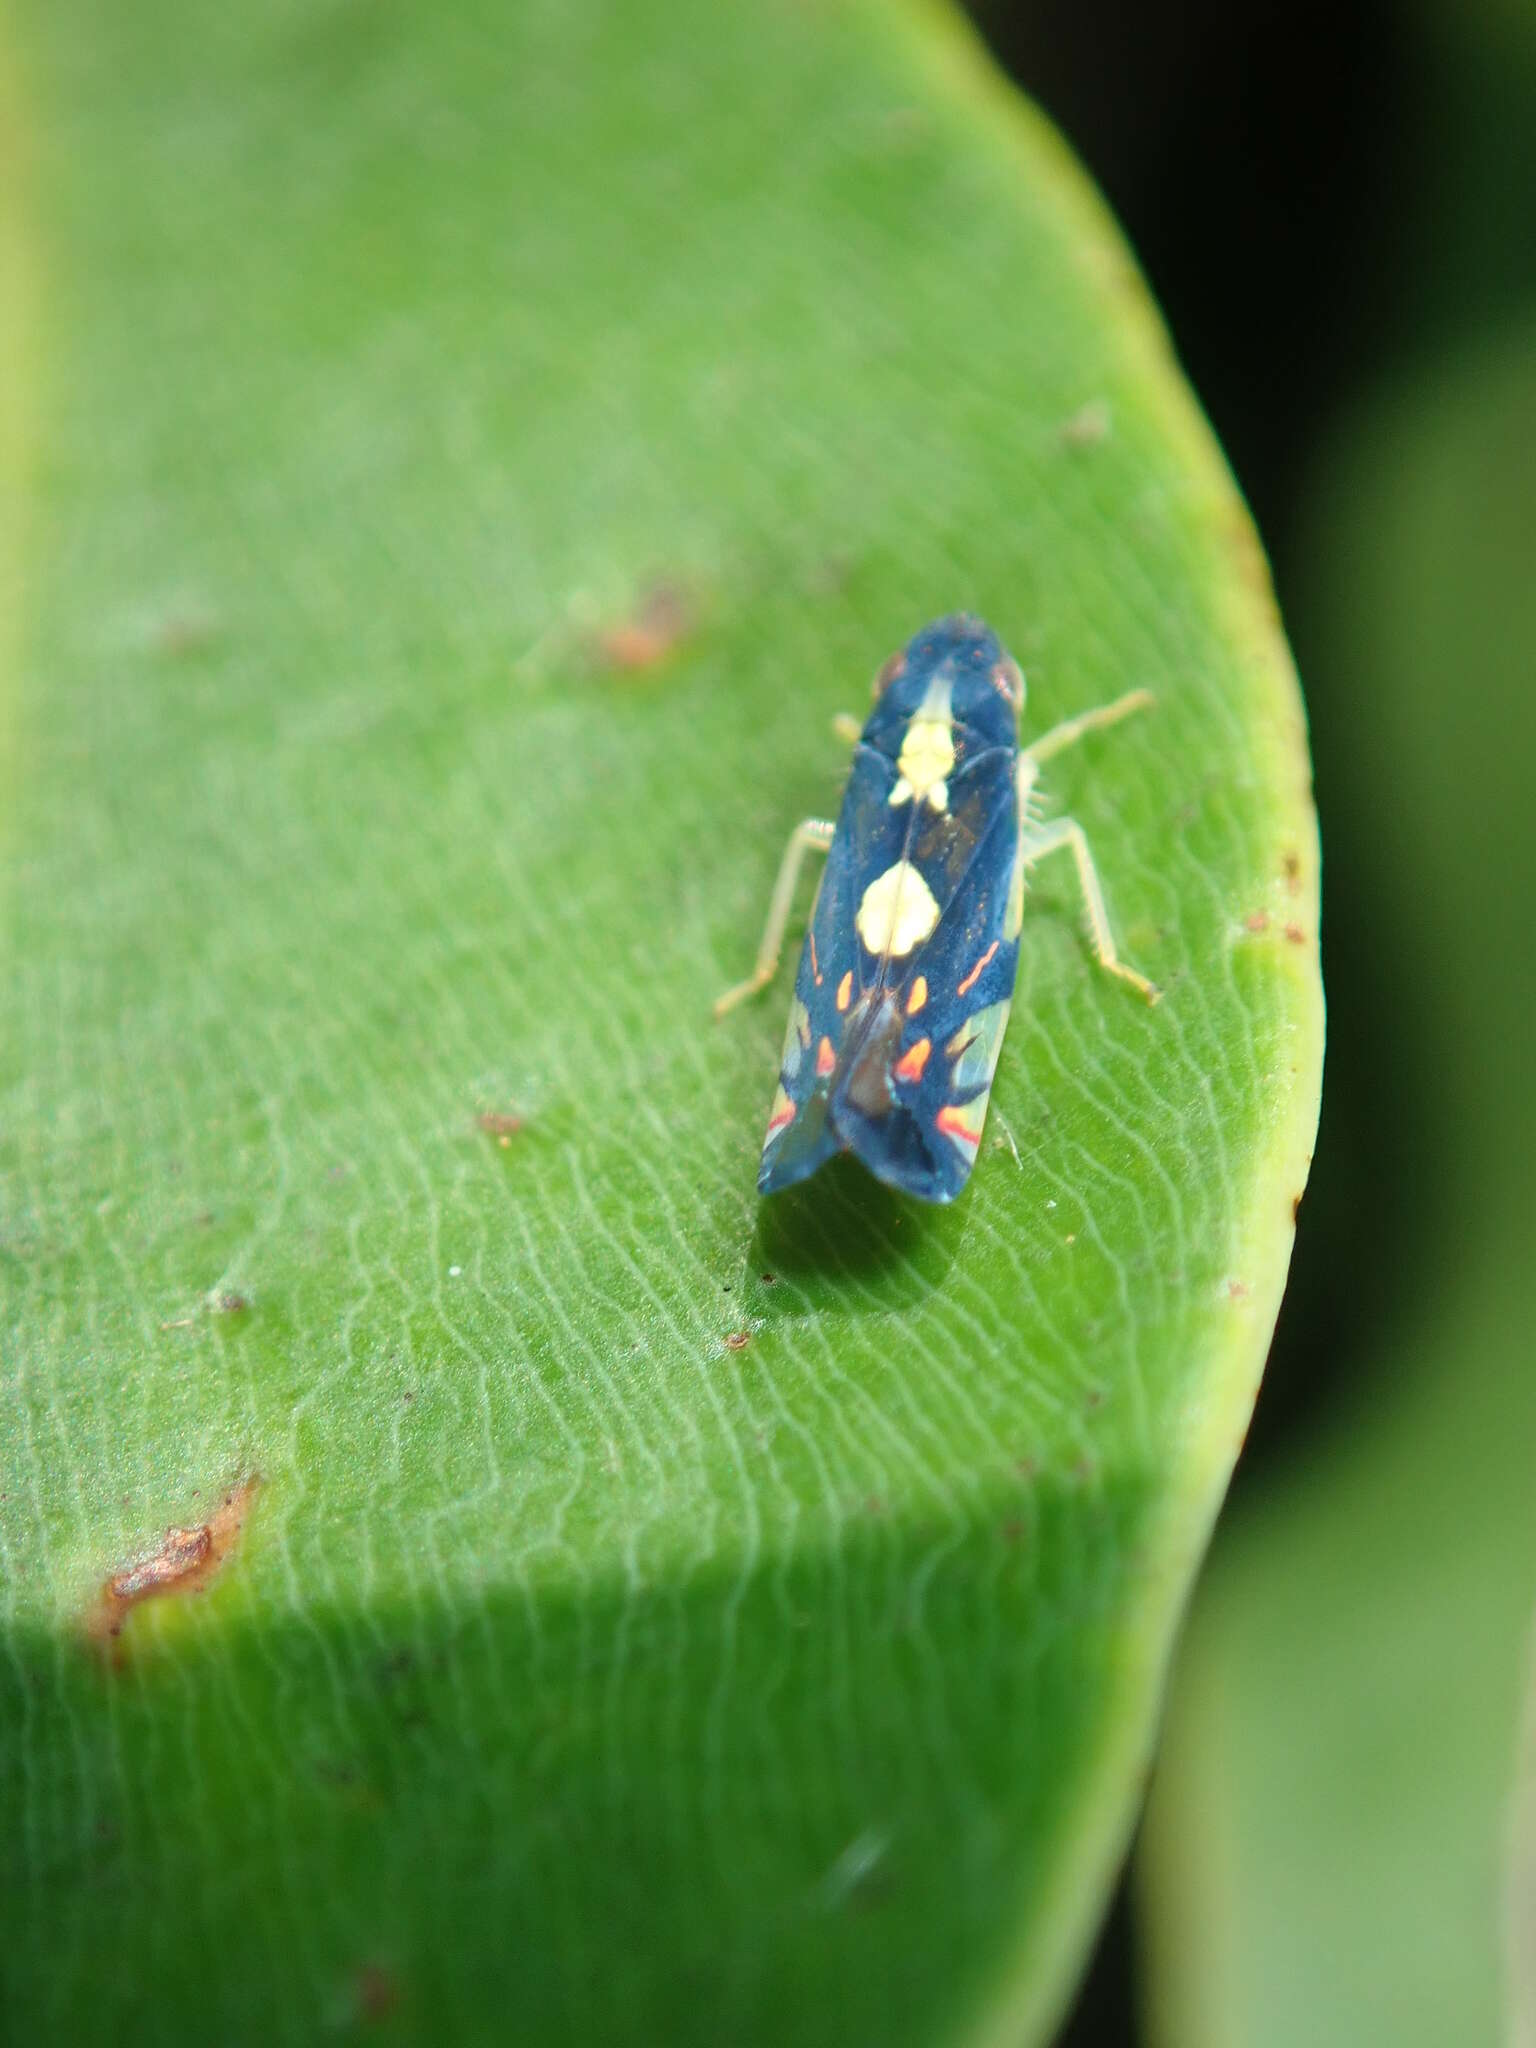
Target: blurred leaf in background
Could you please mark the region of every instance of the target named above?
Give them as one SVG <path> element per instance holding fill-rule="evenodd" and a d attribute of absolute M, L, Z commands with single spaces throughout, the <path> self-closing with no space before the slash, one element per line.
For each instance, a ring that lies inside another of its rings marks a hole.
<path fill-rule="evenodd" d="M 1251 1411 L 1315 1124 L 1320 1045 L 1315 842 L 1300 704 L 1253 534 L 1125 254 L 1067 155 L 941 15 L 884 6 L 304 5 L 116 10 L 70 0 L 9 15 L 2 60 L 21 170 L 0 195 L 21 303 L 7 312 L 7 588 L 22 592 L 6 645 L 0 1441 L 0 1871 L 8 1936 L 3 2014 L 18 2040 L 299 2040 L 386 2023 L 398 2039 L 761 2042 L 1044 2038 L 1099 1914 L 1140 1793 L 1172 1630 Z M 1085 960 L 1069 877 L 1042 877 L 983 1166 L 955 1211 L 918 1214 L 850 1168 L 760 1213 L 752 1180 L 787 992 L 717 1028 L 709 999 L 744 966 L 788 825 L 834 801 L 843 764 L 828 723 L 923 618 L 965 605 L 990 617 L 1026 667 L 1036 726 L 1143 685 L 1157 713 L 1062 760 L 1051 791 L 1093 834 L 1126 950 L 1168 989 L 1151 1014 Z"/>
<path fill-rule="evenodd" d="M 1536 836 L 1525 788 L 1536 752 L 1536 589 L 1529 576 L 1536 470 L 1536 326 L 1432 379 L 1409 382 L 1349 439 L 1324 487 L 1313 553 L 1319 584 L 1312 616 L 1357 681 L 1350 717 L 1380 909 L 1414 974 L 1400 992 L 1438 1087 L 1429 1115 L 1451 1138 L 1417 1165 L 1425 1202 L 1447 1221 L 1413 1314 L 1390 1327 L 1322 1446 L 1269 1473 L 1217 1558 L 1181 1661 L 1176 1714 L 1146 1835 L 1158 2039 L 1175 2044 L 1497 2041 L 1508 1963 L 1530 2001 L 1532 1813 L 1514 1794 L 1536 1606 L 1536 1537 L 1531 1474 L 1536 1431 L 1529 1165 L 1536 1136 L 1528 1025 L 1536 995 L 1532 948 L 1513 927 L 1536 886 Z"/>
<path fill-rule="evenodd" d="M 1491 3 L 1466 9 L 1404 5 L 1416 142 L 1368 260 L 1368 295 L 1393 312 L 1355 404 L 1327 437 L 1281 560 L 1312 693 L 1331 855 L 1327 952 L 1336 1013 L 1314 1232 L 1304 1234 L 1299 1313 L 1278 1344 L 1284 1422 L 1229 1525 L 1181 1657 L 1169 1738 L 1147 1827 L 1141 1893 L 1150 1932 L 1152 2037 L 1173 2044 L 1526 2042 L 1536 2036 L 1532 1645 L 1536 1589 L 1531 1173 L 1536 1093 L 1526 1041 L 1536 970 L 1526 911 L 1536 866 L 1528 786 L 1535 752 L 1536 247 L 1525 227 L 1536 208 L 1536 9 Z"/>

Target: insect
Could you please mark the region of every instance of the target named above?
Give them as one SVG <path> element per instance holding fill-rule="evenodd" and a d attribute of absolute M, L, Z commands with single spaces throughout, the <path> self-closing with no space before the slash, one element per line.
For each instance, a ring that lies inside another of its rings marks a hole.
<path fill-rule="evenodd" d="M 814 848 L 828 856 L 802 953 L 758 1177 L 759 1192 L 773 1193 L 803 1181 L 837 1151 L 851 1151 L 878 1179 L 921 1200 L 948 1203 L 963 1190 L 979 1150 L 991 1088 L 1012 1000 L 1027 879 L 1034 866 L 1056 852 L 1072 854 L 1083 899 L 1089 940 L 1099 965 L 1153 1003 L 1161 992 L 1117 954 L 1096 869 L 1083 829 L 1071 818 L 1042 819 L 1036 782 L 1043 763 L 1084 736 L 1151 704 L 1144 689 L 1064 722 L 1021 750 L 1017 726 L 1026 691 L 1021 670 L 983 621 L 962 613 L 925 626 L 878 671 L 871 714 L 859 733 L 838 822 L 806 819 L 791 834 L 779 870 L 754 971 L 714 1005 L 719 1016 L 773 979 L 803 857 Z"/>

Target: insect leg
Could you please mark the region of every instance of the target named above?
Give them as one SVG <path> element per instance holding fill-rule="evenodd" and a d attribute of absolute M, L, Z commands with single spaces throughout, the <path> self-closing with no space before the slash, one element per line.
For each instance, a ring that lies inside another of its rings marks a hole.
<path fill-rule="evenodd" d="M 739 1002 L 758 992 L 772 980 L 778 965 L 782 943 L 804 854 L 811 849 L 827 852 L 832 842 L 835 827 L 830 820 L 807 819 L 798 824 L 789 837 L 771 896 L 766 922 L 752 975 L 728 990 L 713 1004 L 716 1018 L 724 1015 Z"/>
<path fill-rule="evenodd" d="M 1116 951 L 1102 889 L 1088 843 L 1081 826 L 1068 817 L 1031 828 L 1023 848 L 1023 863 L 1027 869 L 1053 853 L 1067 848 L 1073 855 L 1085 908 L 1090 941 L 1101 968 L 1129 984 L 1151 1004 L 1158 1002 L 1161 992 L 1149 979 L 1119 959 Z"/>
<path fill-rule="evenodd" d="M 1088 732 L 1111 725 L 1141 709 L 1151 707 L 1155 701 L 1150 690 L 1138 689 L 1105 706 L 1095 708 L 1057 725 L 1025 748 L 1022 755 L 1023 760 L 1038 764 L 1073 744 Z"/>

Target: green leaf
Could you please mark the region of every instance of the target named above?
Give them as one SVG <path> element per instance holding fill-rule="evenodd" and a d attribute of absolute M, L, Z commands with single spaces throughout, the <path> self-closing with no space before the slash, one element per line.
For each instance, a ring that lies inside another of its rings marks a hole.
<path fill-rule="evenodd" d="M 1317 637 L 1349 684 L 1333 712 L 1351 783 L 1337 793 L 1383 940 L 1403 964 L 1401 988 L 1384 987 L 1381 1029 L 1411 1032 L 1431 1097 L 1402 1107 L 1415 1126 L 1402 1150 L 1434 1254 L 1399 1282 L 1399 1317 L 1360 1366 L 1357 1398 L 1311 1455 L 1273 1481 L 1225 1535 L 1180 1661 L 1169 1739 L 1145 1833 L 1157 2038 L 1179 2047 L 1528 2041 L 1536 2022 L 1531 1966 L 1536 1838 L 1530 1449 L 1536 1430 L 1528 1189 L 1536 1122 L 1528 1044 L 1536 971 L 1509 918 L 1536 890 L 1536 838 L 1526 789 L 1536 748 L 1536 607 L 1529 575 L 1531 479 L 1536 473 L 1536 331 L 1530 324 L 1395 393 L 1335 451 L 1310 539 Z"/>
<path fill-rule="evenodd" d="M 0 1712 L 7 2019 L 23 2039 L 302 2040 L 386 2018 L 400 2039 L 752 2042 L 1041 2038 L 1066 1996 L 1130 1826 L 1174 1623 L 1241 1438 L 1281 1289 L 1318 1096 L 1317 867 L 1300 704 L 1252 533 L 1124 251 L 1062 148 L 943 15 L 879 5 L 322 4 L 117 10 L 61 0 L 27 9 L 0 61 L 20 118 L 21 175 L 0 188 L 25 300 L 7 309 L 9 496 L 25 491 L 6 658 L 3 1313 Z M 1151 1012 L 1091 968 L 1067 874 L 1041 878 L 984 1159 L 952 1212 L 903 1207 L 850 1165 L 761 1213 L 752 1184 L 788 991 L 715 1025 L 710 998 L 746 966 L 789 826 L 835 801 L 844 756 L 828 723 L 924 617 L 961 606 L 991 618 L 1029 672 L 1031 728 L 1143 685 L 1158 709 L 1053 763 L 1051 794 L 1090 830 L 1125 951 L 1168 990 Z"/>

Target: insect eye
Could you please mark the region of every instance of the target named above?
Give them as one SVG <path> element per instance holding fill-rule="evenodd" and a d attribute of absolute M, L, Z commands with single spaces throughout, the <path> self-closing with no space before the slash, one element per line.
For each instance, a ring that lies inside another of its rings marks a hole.
<path fill-rule="evenodd" d="M 878 700 L 884 692 L 904 671 L 906 664 L 906 650 L 898 650 L 883 665 L 875 677 L 872 688 L 872 699 Z"/>
<path fill-rule="evenodd" d="M 1021 709 L 1024 696 L 1024 678 L 1017 664 L 1009 657 L 1005 656 L 991 670 L 991 682 L 1016 713 Z"/>

